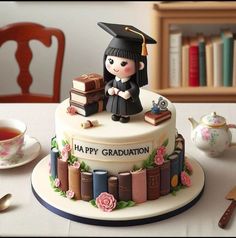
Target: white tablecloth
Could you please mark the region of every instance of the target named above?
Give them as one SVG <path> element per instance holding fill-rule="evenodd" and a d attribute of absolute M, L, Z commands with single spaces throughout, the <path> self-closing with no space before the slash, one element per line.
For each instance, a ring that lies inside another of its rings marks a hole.
<path fill-rule="evenodd" d="M 145 237 L 150 236 L 236 236 L 236 211 L 233 215 L 231 220 L 226 229 L 222 229 L 218 227 L 218 222 L 223 213 L 231 202 L 224 198 L 228 191 L 236 185 L 236 147 L 231 148 L 220 158 L 208 158 L 191 143 L 190 138 L 191 127 L 187 117 L 192 116 L 197 120 L 203 115 L 215 111 L 219 114 L 225 116 L 228 123 L 236 123 L 236 104 L 222 104 L 218 103 L 202 104 L 189 104 L 175 103 L 177 114 L 177 130 L 185 137 L 186 143 L 186 152 L 194 158 L 201 164 L 206 176 L 204 193 L 198 202 L 192 207 L 186 211 L 168 219 L 153 223 L 143 225 L 127 227 L 104 227 L 84 224 L 68 220 L 51 212 L 39 203 L 32 193 L 30 179 L 33 168 L 44 157 L 49 154 L 51 137 L 54 136 L 54 114 L 57 104 L 0 104 L 0 118 L 16 118 L 23 121 L 27 124 L 27 134 L 36 138 L 41 143 L 42 149 L 40 155 L 33 161 L 23 166 L 6 170 L 0 170 L 0 197 L 7 193 L 13 193 L 13 198 L 11 207 L 5 212 L 0 213 L 0 236 L 105 236 L 141 236 Z M 236 141 L 236 129 L 233 132 L 233 140 Z"/>

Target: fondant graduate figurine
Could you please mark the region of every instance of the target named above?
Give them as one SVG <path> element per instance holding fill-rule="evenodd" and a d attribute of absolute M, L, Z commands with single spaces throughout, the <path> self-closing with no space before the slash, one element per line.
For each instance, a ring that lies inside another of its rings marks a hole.
<path fill-rule="evenodd" d="M 112 120 L 126 123 L 130 121 L 130 116 L 138 113 L 143 110 L 139 96 L 140 88 L 148 83 L 147 70 L 147 51 L 146 44 L 155 44 L 156 41 L 144 33 L 132 26 L 99 22 L 98 25 L 104 30 L 113 36 L 113 38 L 104 53 L 104 80 L 106 84 L 105 89 L 105 94 L 108 98 L 106 109 L 107 111 L 112 113 Z"/>

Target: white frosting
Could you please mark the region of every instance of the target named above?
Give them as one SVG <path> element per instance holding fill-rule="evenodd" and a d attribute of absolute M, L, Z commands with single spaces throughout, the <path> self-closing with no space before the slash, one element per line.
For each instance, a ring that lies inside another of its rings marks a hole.
<path fill-rule="evenodd" d="M 143 107 L 143 111 L 137 115 L 131 116 L 130 122 L 126 123 L 122 123 L 114 121 L 110 118 L 112 114 L 105 111 L 86 117 L 79 115 L 71 115 L 67 112 L 67 108 L 69 105 L 69 99 L 64 100 L 57 108 L 55 114 L 55 121 L 56 135 L 60 151 L 62 148 L 62 140 L 67 140 L 72 148 L 72 154 L 76 155 L 81 161 L 83 161 L 90 166 L 91 170 L 98 169 L 108 170 L 109 174 L 118 174 L 118 172 L 133 170 L 132 169 L 134 165 L 141 166 L 144 159 L 146 159 L 153 149 L 161 145 L 168 138 L 167 154 L 171 154 L 174 150 L 176 127 L 176 111 L 174 106 L 169 100 L 165 98 L 168 102 L 168 108 L 172 114 L 171 119 L 161 123 L 160 125 L 154 126 L 148 123 L 144 119 L 144 113 L 152 108 L 152 100 L 158 101 L 160 95 L 150 91 L 142 89 L 140 89 L 140 99 Z M 80 125 L 87 120 L 97 120 L 100 124 L 95 127 L 84 129 Z M 128 153 L 131 149 L 133 153 Z"/>

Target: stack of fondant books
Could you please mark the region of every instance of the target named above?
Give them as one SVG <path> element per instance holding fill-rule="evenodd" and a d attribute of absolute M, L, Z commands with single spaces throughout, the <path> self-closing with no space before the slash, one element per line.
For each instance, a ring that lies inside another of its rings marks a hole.
<path fill-rule="evenodd" d="M 102 76 L 98 74 L 94 73 L 88 73 L 90 74 L 85 74 L 73 79 L 72 84 L 72 88 L 70 91 L 70 106 L 72 106 L 76 109 L 77 113 L 84 116 L 88 116 L 98 112 L 104 111 L 106 102 L 104 88 L 104 81 Z"/>

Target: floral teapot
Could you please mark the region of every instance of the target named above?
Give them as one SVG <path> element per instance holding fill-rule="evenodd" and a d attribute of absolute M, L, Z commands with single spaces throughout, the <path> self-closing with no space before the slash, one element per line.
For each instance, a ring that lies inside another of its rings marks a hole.
<path fill-rule="evenodd" d="M 209 157 L 216 157 L 222 154 L 225 150 L 231 146 L 232 136 L 231 132 L 228 128 L 236 128 L 236 125 L 232 124 L 226 124 L 226 122 L 225 118 L 216 114 L 216 112 L 201 117 L 200 124 L 191 117 L 189 119 L 192 125 L 191 138 L 192 142 L 201 150 L 205 152 Z"/>

